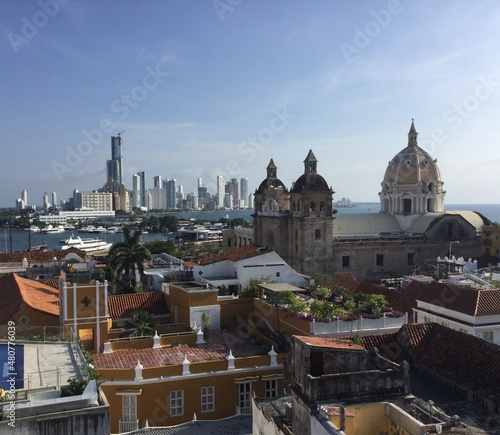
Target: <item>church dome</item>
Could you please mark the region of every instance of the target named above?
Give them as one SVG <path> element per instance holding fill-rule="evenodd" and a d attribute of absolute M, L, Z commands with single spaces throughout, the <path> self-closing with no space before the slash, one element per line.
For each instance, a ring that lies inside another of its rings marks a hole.
<path fill-rule="evenodd" d="M 270 191 L 280 189 L 286 191 L 286 187 L 282 181 L 277 177 L 277 168 L 274 162 L 272 158 L 267 168 L 267 178 L 262 181 L 255 193 L 257 194 L 266 195 Z"/>
<path fill-rule="evenodd" d="M 293 189 L 290 191 L 294 193 L 299 193 L 305 191 L 314 191 L 318 192 L 325 191 L 331 191 L 325 179 L 320 175 L 316 173 L 308 173 L 300 176 L 298 180 L 294 184 Z"/>
<path fill-rule="evenodd" d="M 379 194 L 381 202 L 381 213 L 415 215 L 430 212 L 444 212 L 444 197 L 446 193 L 443 189 L 443 184 L 437 162 L 428 153 L 418 146 L 417 135 L 413 120 L 408 135 L 408 145 L 390 160 L 381 183 L 382 189 Z"/>
<path fill-rule="evenodd" d="M 291 191 L 292 193 L 311 192 L 330 192 L 331 190 L 328 185 L 325 179 L 320 175 L 316 171 L 317 161 L 311 149 L 304 161 L 305 167 L 304 173 L 297 179 Z"/>
<path fill-rule="evenodd" d="M 441 176 L 437 164 L 437 160 L 433 159 L 429 154 L 418 146 L 417 141 L 417 133 L 413 122 L 412 122 L 409 134 L 408 146 L 395 155 L 388 165 L 383 179 L 382 186 L 392 185 L 394 183 L 398 185 L 414 185 L 431 182 L 437 183 L 441 183 Z"/>

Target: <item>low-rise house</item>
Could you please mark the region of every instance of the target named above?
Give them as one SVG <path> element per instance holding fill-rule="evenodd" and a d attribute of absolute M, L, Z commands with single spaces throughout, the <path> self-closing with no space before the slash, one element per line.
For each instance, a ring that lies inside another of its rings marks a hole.
<path fill-rule="evenodd" d="M 271 248 L 251 244 L 187 263 L 187 266 L 191 268 L 195 282 L 209 284 L 214 287 L 225 286 L 233 295 L 238 295 L 241 289 L 247 286 L 251 279 L 266 280 L 270 282 L 287 283 L 299 287 L 305 287 L 305 278 L 293 269 Z"/>

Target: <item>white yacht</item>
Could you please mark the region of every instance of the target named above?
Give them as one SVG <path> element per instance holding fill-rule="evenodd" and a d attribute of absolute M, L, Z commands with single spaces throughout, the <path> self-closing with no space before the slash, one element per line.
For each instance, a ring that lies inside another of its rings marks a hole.
<path fill-rule="evenodd" d="M 61 246 L 61 250 L 66 250 L 72 247 L 79 249 L 86 252 L 103 251 L 108 251 L 112 245 L 112 243 L 104 241 L 100 239 L 96 238 L 86 238 L 74 237 L 73 235 L 68 239 L 60 241 Z"/>

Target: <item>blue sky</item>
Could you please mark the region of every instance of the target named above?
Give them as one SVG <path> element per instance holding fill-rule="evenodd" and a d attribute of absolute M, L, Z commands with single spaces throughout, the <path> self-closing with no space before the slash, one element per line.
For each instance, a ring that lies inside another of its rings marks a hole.
<path fill-rule="evenodd" d="M 198 176 L 213 194 L 216 176 L 247 178 L 252 192 L 266 176 L 266 165 L 274 158 L 280 179 L 288 186 L 303 173 L 303 160 L 311 148 L 318 159 L 318 170 L 335 192 L 334 199 L 377 202 L 380 185 L 389 160 L 407 145 L 407 132 L 414 117 L 420 145 L 437 159 L 449 204 L 498 203 L 500 71 L 498 44 L 500 37 L 500 5 L 494 1 L 391 1 L 286 0 L 144 1 L 15 0 L 0 2 L 1 113 L 0 206 L 14 206 L 23 189 L 27 189 L 29 204 L 41 205 L 43 193 L 55 191 L 60 199 L 69 199 L 74 188 L 83 191 L 100 188 L 106 181 L 106 160 L 110 158 L 110 136 L 123 131 L 125 186 L 132 188 L 132 173 L 145 170 L 148 189 L 155 175 L 176 179 L 186 193 L 195 191 Z"/>

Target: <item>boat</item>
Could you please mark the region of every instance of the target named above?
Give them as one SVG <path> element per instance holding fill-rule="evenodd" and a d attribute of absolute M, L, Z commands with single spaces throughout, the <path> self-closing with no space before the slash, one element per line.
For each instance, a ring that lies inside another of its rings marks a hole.
<path fill-rule="evenodd" d="M 47 234 L 61 233 L 65 231 L 64 226 L 60 225 L 55 227 L 51 225 L 48 225 L 46 228 L 41 231 L 42 233 Z"/>
<path fill-rule="evenodd" d="M 88 238 L 74 237 L 72 234 L 69 239 L 60 240 L 61 250 L 66 250 L 73 247 L 86 252 L 104 251 L 108 251 L 113 243 L 104 241 L 98 238 Z"/>

